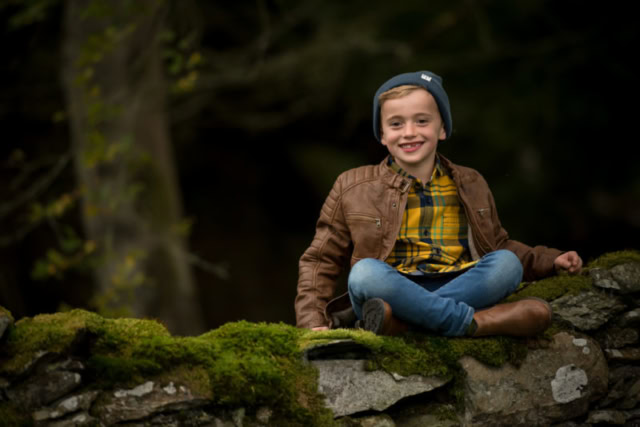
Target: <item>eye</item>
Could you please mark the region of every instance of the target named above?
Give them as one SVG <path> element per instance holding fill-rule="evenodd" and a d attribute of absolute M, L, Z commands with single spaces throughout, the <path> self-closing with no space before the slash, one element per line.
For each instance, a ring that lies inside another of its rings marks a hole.
<path fill-rule="evenodd" d="M 429 123 L 429 119 L 427 118 L 419 118 L 418 120 L 417 118 L 417 123 L 421 125 L 425 125 Z"/>
<path fill-rule="evenodd" d="M 402 124 L 402 122 L 398 120 L 393 120 L 388 123 L 391 128 L 397 128 L 401 126 Z"/>

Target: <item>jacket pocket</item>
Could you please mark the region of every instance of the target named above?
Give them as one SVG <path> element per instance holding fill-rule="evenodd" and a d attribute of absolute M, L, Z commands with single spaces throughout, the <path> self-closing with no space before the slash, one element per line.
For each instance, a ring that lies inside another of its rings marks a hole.
<path fill-rule="evenodd" d="M 351 234 L 351 238 L 353 246 L 352 262 L 365 258 L 378 258 L 381 251 L 382 229 L 382 221 L 379 216 L 362 213 L 346 213 L 345 218 Z"/>
<path fill-rule="evenodd" d="M 492 219 L 492 214 L 490 206 L 478 206 L 472 208 L 472 210 L 478 229 L 482 236 L 475 236 L 477 241 L 479 237 L 490 246 L 489 250 L 493 250 L 495 246 L 494 225 Z"/>

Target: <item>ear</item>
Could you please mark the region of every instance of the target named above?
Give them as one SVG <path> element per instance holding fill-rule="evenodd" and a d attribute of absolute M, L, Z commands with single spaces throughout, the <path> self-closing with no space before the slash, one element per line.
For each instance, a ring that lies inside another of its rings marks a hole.
<path fill-rule="evenodd" d="M 382 125 L 380 128 L 380 143 L 385 146 L 387 145 L 387 144 L 386 140 L 385 135 L 382 129 Z"/>
<path fill-rule="evenodd" d="M 438 139 L 441 140 L 445 140 L 447 136 L 447 135 L 444 124 L 442 124 L 439 132 Z"/>

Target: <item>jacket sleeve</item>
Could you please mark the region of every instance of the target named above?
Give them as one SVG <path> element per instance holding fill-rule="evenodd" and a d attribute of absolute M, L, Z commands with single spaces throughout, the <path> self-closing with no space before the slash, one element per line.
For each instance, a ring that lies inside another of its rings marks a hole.
<path fill-rule="evenodd" d="M 299 262 L 299 274 L 295 304 L 297 326 L 307 328 L 322 326 L 329 326 L 329 321 L 324 314 L 326 305 L 333 296 L 336 287 L 337 279 L 348 259 L 351 249 L 351 241 L 342 210 L 342 184 L 343 174 L 336 181 L 322 208 L 317 222 L 315 235 L 311 244 L 302 256 Z"/>
<path fill-rule="evenodd" d="M 507 249 L 515 253 L 522 263 L 524 273 L 523 280 L 528 281 L 537 280 L 554 274 L 554 261 L 556 257 L 560 255 L 562 251 L 544 246 L 540 245 L 532 247 L 520 242 L 509 239 L 508 232 L 502 227 L 498 217 L 494 199 L 492 194 L 489 190 L 489 201 L 491 206 L 493 230 L 497 249 Z"/>

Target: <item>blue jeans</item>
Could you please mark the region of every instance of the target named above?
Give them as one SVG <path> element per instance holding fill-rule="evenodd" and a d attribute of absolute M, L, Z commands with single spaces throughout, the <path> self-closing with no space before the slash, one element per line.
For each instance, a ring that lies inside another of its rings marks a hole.
<path fill-rule="evenodd" d="M 516 290 L 522 279 L 523 270 L 520 260 L 509 250 L 499 250 L 487 254 L 473 267 L 463 272 L 456 272 L 435 276 L 424 275 L 416 276 L 403 274 L 383 261 L 371 258 L 361 260 L 352 267 L 348 280 L 348 291 L 357 318 L 362 319 L 362 306 L 367 299 L 381 298 L 391 306 L 394 316 L 410 324 L 448 336 L 460 336 L 464 335 L 472 320 L 476 309 L 492 306 Z"/>

